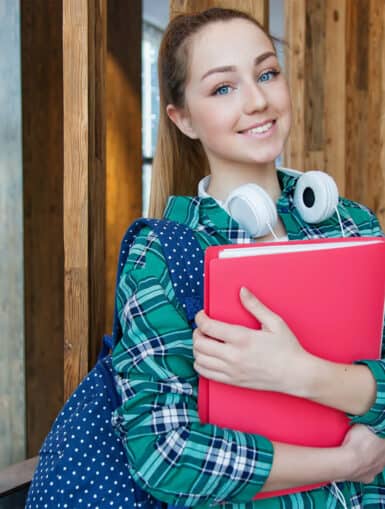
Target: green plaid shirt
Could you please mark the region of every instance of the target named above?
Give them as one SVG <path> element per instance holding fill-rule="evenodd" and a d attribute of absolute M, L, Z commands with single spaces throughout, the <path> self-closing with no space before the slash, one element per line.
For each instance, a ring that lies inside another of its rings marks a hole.
<path fill-rule="evenodd" d="M 143 228 L 131 249 L 118 286 L 117 303 L 123 336 L 113 353 L 113 365 L 118 374 L 117 383 L 124 404 L 114 412 L 113 423 L 116 431 L 122 438 L 135 480 L 156 498 L 177 506 L 207 507 L 219 504 L 224 508 L 241 509 L 261 508 L 268 509 L 333 509 L 340 506 L 331 486 L 293 495 L 251 502 L 252 497 L 261 489 L 270 472 L 273 458 L 273 446 L 267 438 L 200 423 L 197 411 L 197 375 L 193 368 L 192 333 L 183 310 L 176 298 L 159 241 L 149 228 Z M 211 198 L 171 197 L 165 212 L 165 218 L 186 224 L 192 228 L 202 249 L 212 245 L 235 243 L 249 243 L 254 240 Z M 278 212 L 285 226 L 290 240 L 341 236 L 341 229 L 336 213 L 331 219 L 316 225 L 305 224 L 293 206 L 293 194 L 297 178 L 278 171 L 282 192 L 277 204 Z M 362 205 L 340 198 L 339 209 L 345 236 L 384 236 L 377 220 L 371 211 Z M 363 416 L 350 416 L 353 422 L 366 424 L 376 433 L 385 438 L 385 361 L 363 361 L 372 372 L 377 382 L 377 398 L 372 408 Z M 385 507 L 385 480 L 382 474 L 370 486 L 347 482 L 339 484 L 350 508 Z"/>

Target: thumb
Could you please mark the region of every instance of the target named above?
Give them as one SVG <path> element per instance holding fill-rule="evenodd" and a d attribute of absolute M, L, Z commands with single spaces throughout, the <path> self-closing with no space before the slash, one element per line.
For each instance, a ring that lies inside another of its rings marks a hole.
<path fill-rule="evenodd" d="M 246 288 L 242 287 L 240 291 L 240 295 L 241 301 L 244 307 L 259 321 L 260 321 L 261 325 L 266 327 L 270 330 L 274 330 L 276 327 L 277 321 L 279 317 L 259 300 L 257 297 Z"/>

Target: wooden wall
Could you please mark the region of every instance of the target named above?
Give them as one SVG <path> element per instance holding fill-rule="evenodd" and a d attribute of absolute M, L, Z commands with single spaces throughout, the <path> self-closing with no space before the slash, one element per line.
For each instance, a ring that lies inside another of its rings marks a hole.
<path fill-rule="evenodd" d="M 22 0 L 21 5 L 23 144 L 24 249 L 25 323 L 26 357 L 26 385 L 28 457 L 36 453 L 64 399 L 63 389 L 64 371 L 63 366 L 64 300 L 63 203 L 63 155 L 62 18 L 61 2 L 47 2 L 43 0 Z"/>
<path fill-rule="evenodd" d="M 269 3 L 268 0 L 170 0 L 170 16 L 172 17 L 180 13 L 192 12 L 206 9 L 212 7 L 219 7 L 241 9 L 251 14 L 266 27 L 268 26 L 268 18 L 269 14 L 268 7 Z"/>
<path fill-rule="evenodd" d="M 104 331 L 103 311 L 104 302 L 105 238 L 105 67 L 106 41 L 106 12 L 107 5 L 105 0 L 66 0 L 63 4 L 63 49 L 64 159 L 64 208 L 63 212 L 64 240 L 64 397 L 69 396 L 94 363 L 94 358 Z"/>
<path fill-rule="evenodd" d="M 106 41 L 106 0 L 72 0 L 49 2 L 42 0 L 22 0 L 21 6 L 23 117 L 24 241 L 27 417 L 28 456 L 35 454 L 64 401 L 87 372 L 93 345 L 99 344 L 104 328 L 104 278 L 104 238 L 105 162 L 104 65 Z"/>
<path fill-rule="evenodd" d="M 35 454 L 62 403 L 94 362 L 102 333 L 111 326 L 116 265 L 120 239 L 129 222 L 141 213 L 141 0 L 56 0 L 21 0 L 23 143 L 25 309 L 28 455 Z M 285 1 L 288 48 L 287 63 L 293 99 L 293 131 L 287 148 L 285 164 L 298 168 L 324 168 L 337 178 L 341 193 L 367 204 L 377 212 L 384 227 L 385 217 L 385 10 L 380 1 L 316 0 Z M 266 25 L 268 16 L 268 0 L 170 0 L 170 15 L 216 5 L 242 8 L 252 13 Z"/>
<path fill-rule="evenodd" d="M 327 0 L 323 2 L 316 0 L 297 0 L 293 2 L 285 2 L 286 10 L 288 48 L 287 53 L 288 74 L 293 98 L 293 126 L 285 157 L 285 165 L 300 169 L 325 169 L 336 178 L 341 194 L 365 204 L 374 210 L 385 228 L 385 86 L 385 11 L 383 2 L 376 0 Z"/>

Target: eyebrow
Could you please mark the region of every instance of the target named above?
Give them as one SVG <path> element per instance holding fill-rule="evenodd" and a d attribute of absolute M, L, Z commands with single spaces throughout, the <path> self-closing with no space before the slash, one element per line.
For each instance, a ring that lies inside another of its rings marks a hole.
<path fill-rule="evenodd" d="M 235 72 L 236 70 L 236 66 L 231 65 L 229 66 L 225 66 L 214 68 L 208 71 L 202 76 L 201 81 L 207 77 L 208 76 L 215 73 L 222 72 Z M 254 62 L 254 66 L 256 66 L 266 59 L 272 56 L 276 57 L 276 53 L 270 51 L 262 54 L 255 58 Z"/>

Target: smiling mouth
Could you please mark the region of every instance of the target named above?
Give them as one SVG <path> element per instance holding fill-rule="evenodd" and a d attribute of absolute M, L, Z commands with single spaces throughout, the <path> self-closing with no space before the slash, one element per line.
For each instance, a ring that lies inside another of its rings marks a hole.
<path fill-rule="evenodd" d="M 243 131 L 240 131 L 240 134 L 253 135 L 263 134 L 269 131 L 274 125 L 276 121 L 272 120 L 267 122 L 262 125 Z"/>

